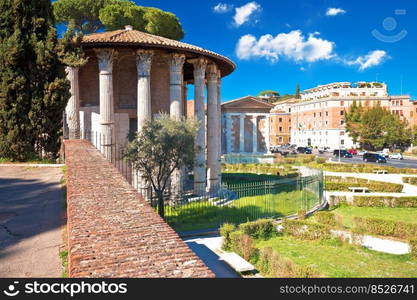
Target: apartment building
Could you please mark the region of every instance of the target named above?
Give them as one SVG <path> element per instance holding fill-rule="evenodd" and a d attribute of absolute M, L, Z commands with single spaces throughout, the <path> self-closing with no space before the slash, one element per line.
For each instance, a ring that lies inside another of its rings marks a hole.
<path fill-rule="evenodd" d="M 356 83 L 343 82 L 322 85 L 302 92 L 300 101 L 291 105 L 291 142 L 300 146 L 329 147 L 332 149 L 343 148 L 350 148 L 356 146 L 347 133 L 345 127 L 345 116 L 354 101 L 364 107 L 380 106 L 385 107 L 408 121 L 410 126 L 416 125 L 417 118 L 417 107 L 416 102 L 412 101 L 409 96 L 389 96 L 386 84 L 374 82 L 360 82 Z"/>
<path fill-rule="evenodd" d="M 409 126 L 417 126 L 417 101 L 412 101 L 408 95 L 394 96 L 389 95 L 387 85 L 383 83 L 373 82 L 359 82 L 355 83 L 343 82 L 337 82 L 319 86 L 301 92 L 301 99 L 292 98 L 272 105 L 262 98 L 249 96 L 227 102 L 222 104 L 222 141 L 223 153 L 267 153 L 270 146 L 276 146 L 288 144 L 294 144 L 298 146 L 327 147 L 332 149 L 345 148 L 357 147 L 346 131 L 345 116 L 354 102 L 368 108 L 376 106 L 381 106 L 400 116 L 404 120 L 408 122 Z"/>

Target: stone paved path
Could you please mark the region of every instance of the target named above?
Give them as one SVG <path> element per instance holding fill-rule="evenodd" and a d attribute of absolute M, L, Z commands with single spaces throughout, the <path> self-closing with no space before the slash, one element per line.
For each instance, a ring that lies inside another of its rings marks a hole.
<path fill-rule="evenodd" d="M 0 166 L 0 277 L 60 277 L 62 271 L 59 256 L 59 248 L 63 243 L 61 234 L 63 219 L 63 209 L 62 190 L 60 184 L 62 173 L 60 168 L 32 168 L 17 166 Z"/>

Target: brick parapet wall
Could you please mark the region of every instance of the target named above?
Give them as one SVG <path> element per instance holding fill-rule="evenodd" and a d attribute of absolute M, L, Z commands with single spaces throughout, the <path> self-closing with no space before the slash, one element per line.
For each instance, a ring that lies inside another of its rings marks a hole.
<path fill-rule="evenodd" d="M 68 253 L 69 277 L 118 278 L 139 278 L 150 277 L 154 278 L 213 277 L 215 276 L 155 211 L 124 179 L 120 173 L 87 141 L 65 141 L 65 150 L 67 170 L 67 175 Z"/>

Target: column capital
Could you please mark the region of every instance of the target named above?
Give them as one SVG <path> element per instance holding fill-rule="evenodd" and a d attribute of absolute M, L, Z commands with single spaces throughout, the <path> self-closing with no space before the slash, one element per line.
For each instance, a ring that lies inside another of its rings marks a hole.
<path fill-rule="evenodd" d="M 154 51 L 150 50 L 147 50 L 141 49 L 136 51 L 136 60 L 138 76 L 141 77 L 146 77 L 150 76 L 152 60 L 153 54 L 154 56 Z"/>
<path fill-rule="evenodd" d="M 113 62 L 117 55 L 117 51 L 113 49 L 93 49 L 96 53 L 98 59 L 99 69 L 101 74 L 111 74 L 113 70 Z"/>
<path fill-rule="evenodd" d="M 209 64 L 206 71 L 207 73 L 207 79 L 210 81 L 217 81 L 218 79 L 218 70 L 217 65 L 213 64 Z"/>
<path fill-rule="evenodd" d="M 197 78 L 203 78 L 204 80 L 205 76 L 206 69 L 208 62 L 208 60 L 204 58 L 198 58 L 194 59 L 188 60 L 188 62 L 194 65 L 194 77 Z"/>
<path fill-rule="evenodd" d="M 186 56 L 182 54 L 175 53 L 171 55 L 170 54 L 169 60 L 170 70 L 173 71 L 177 71 L 177 72 L 181 71 L 184 65 L 186 58 Z"/>

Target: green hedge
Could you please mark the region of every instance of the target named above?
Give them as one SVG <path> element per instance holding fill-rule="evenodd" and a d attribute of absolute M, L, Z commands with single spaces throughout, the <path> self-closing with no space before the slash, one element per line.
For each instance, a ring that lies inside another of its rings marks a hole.
<path fill-rule="evenodd" d="M 403 182 L 406 183 L 414 185 L 417 185 L 417 177 L 403 177 Z"/>
<path fill-rule="evenodd" d="M 321 212 L 316 212 L 314 215 L 317 221 L 317 222 L 331 226 L 335 226 L 337 225 L 336 216 L 332 213 L 328 211 L 319 211 Z"/>
<path fill-rule="evenodd" d="M 258 255 L 258 249 L 255 248 L 255 243 L 253 239 L 248 235 L 243 233 L 240 231 L 235 231 L 231 233 L 230 237 L 231 241 L 231 245 L 230 250 L 234 252 L 235 252 L 246 260 L 248 261 L 252 259 L 256 259 Z"/>
<path fill-rule="evenodd" d="M 239 225 L 239 229 L 245 234 L 246 234 L 255 239 L 268 239 L 270 238 L 277 233 L 277 231 L 273 220 L 269 219 L 261 219 L 256 221 L 244 223 Z"/>
<path fill-rule="evenodd" d="M 340 164 L 330 163 L 326 163 L 319 166 L 321 168 L 327 171 L 339 172 L 343 172 L 366 173 L 372 173 L 376 170 L 385 170 L 392 174 L 417 174 L 417 169 L 413 168 L 397 168 L 385 165 L 376 167 L 375 165 L 367 164 Z"/>
<path fill-rule="evenodd" d="M 353 199 L 353 206 L 364 207 L 381 207 L 402 208 L 417 208 L 417 197 L 401 197 L 379 196 L 355 196 Z"/>
<path fill-rule="evenodd" d="M 236 227 L 234 224 L 226 223 L 221 226 L 219 231 L 221 236 L 224 236 L 222 248 L 227 251 L 231 249 L 232 248 L 232 244 L 231 235 L 236 229 Z"/>
<path fill-rule="evenodd" d="M 375 234 L 377 235 L 395 237 L 405 239 L 412 239 L 417 238 L 417 224 L 388 220 L 374 218 L 354 217 L 353 221 L 355 230 L 365 233 Z"/>
<path fill-rule="evenodd" d="M 330 182 L 326 181 L 325 184 L 325 190 L 330 191 L 341 191 L 350 192 L 349 187 L 365 187 L 369 189 L 369 192 L 385 192 L 398 193 L 402 192 L 403 188 L 403 185 L 399 184 L 387 183 L 380 182 L 376 183 L 372 182 L 373 183 L 357 183 L 335 182 Z"/>
<path fill-rule="evenodd" d="M 272 249 L 272 247 L 264 247 L 259 252 L 259 258 L 256 264 L 257 269 L 264 275 L 269 277 L 278 278 L 316 278 L 320 276 L 319 272 L 312 266 L 299 266 L 289 259 L 281 256 L 280 254 Z"/>
<path fill-rule="evenodd" d="M 314 240 L 326 238 L 331 238 L 330 229 L 328 225 L 317 223 L 313 223 L 305 221 L 284 219 L 283 224 L 284 229 L 284 233 L 297 237 L 299 237 L 303 239 Z"/>

